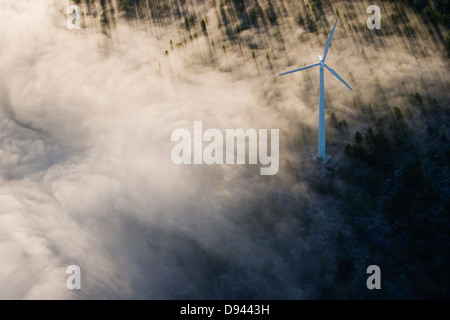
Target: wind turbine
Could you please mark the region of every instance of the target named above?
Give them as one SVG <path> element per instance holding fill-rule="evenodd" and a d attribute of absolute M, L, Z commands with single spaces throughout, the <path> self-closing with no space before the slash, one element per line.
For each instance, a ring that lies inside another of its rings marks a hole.
<path fill-rule="evenodd" d="M 318 55 L 319 59 L 318 63 L 313 64 L 297 69 L 275 75 L 275 77 L 281 76 L 289 74 L 308 69 L 313 67 L 320 66 L 320 78 L 319 101 L 319 122 L 318 145 L 318 154 L 316 158 L 321 158 L 324 162 L 328 161 L 332 157 L 326 154 L 325 123 L 325 108 L 324 85 L 324 67 L 329 71 L 348 88 L 352 91 L 352 89 L 342 78 L 338 73 L 331 68 L 325 64 L 325 61 L 332 39 L 338 19 L 337 18 L 333 27 L 327 43 L 325 48 L 323 56 L 320 54 Z"/>

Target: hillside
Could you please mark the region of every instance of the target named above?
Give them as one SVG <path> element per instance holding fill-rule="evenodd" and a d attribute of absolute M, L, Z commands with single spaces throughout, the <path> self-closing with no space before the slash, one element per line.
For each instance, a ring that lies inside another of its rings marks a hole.
<path fill-rule="evenodd" d="M 35 1 L 32 6 L 21 0 L 1 4 L 0 27 L 8 32 L 1 34 L 0 71 L 0 228 L 4 235 L 0 247 L 6 258 L 0 274 L 0 298 L 143 299 L 408 299 L 449 298 L 450 181 L 449 158 L 450 78 L 449 71 L 450 42 L 448 1 L 384 1 L 381 7 L 381 29 L 366 28 L 368 1 L 181 0 Z M 258 165 L 174 165 L 171 161 L 171 134 L 177 127 L 192 130 L 194 121 L 202 120 L 205 128 L 280 129 L 280 163 L 277 175 L 261 177 Z M 317 152 L 319 74 L 317 68 L 274 79 L 273 75 L 319 61 L 335 19 L 339 18 L 327 61 L 353 88 L 351 92 L 326 71 L 325 86 L 327 153 L 333 157 L 327 165 L 313 159 Z M 65 289 L 65 266 L 79 264 L 83 272 L 83 290 L 78 292 Z M 366 268 L 374 264 L 382 268 L 382 290 L 368 290 Z M 67 6 L 75 4 L 82 9 L 81 30 L 67 30 Z"/>

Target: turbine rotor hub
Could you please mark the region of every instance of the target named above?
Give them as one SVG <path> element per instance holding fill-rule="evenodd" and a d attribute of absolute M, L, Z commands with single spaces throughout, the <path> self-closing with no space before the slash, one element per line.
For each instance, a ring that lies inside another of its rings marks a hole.
<path fill-rule="evenodd" d="M 323 55 L 322 54 L 318 54 L 319 62 L 322 67 L 324 64 Z"/>

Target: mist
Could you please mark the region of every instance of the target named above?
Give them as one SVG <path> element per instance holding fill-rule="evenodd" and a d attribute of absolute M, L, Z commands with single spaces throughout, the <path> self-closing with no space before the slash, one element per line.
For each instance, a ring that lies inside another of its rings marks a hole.
<path fill-rule="evenodd" d="M 117 2 L 113 1 L 114 13 L 108 12 L 109 25 L 101 24 L 93 13 L 101 8 L 80 5 L 85 13 L 82 30 L 67 30 L 65 10 L 72 1 L 17 0 L 0 2 L 0 13 L 0 299 L 311 299 L 318 295 L 318 284 L 333 280 L 329 270 L 335 261 L 334 234 L 337 229 L 346 230 L 345 222 L 331 210 L 335 202 L 311 189 L 310 180 L 323 179 L 322 170 L 312 168 L 317 146 L 319 70 L 313 69 L 282 78 L 273 78 L 274 74 L 317 61 L 317 54 L 323 50 L 336 15 L 328 10 L 317 35 L 302 29 L 277 3 L 278 23 L 274 28 L 249 29 L 239 32 L 238 39 L 228 40 L 223 26 L 219 29 L 218 8 L 200 1 L 182 5 L 182 9 L 208 19 L 206 32 L 202 32 L 199 20 L 191 30 L 183 30 L 183 19 L 130 18 L 119 12 Z M 336 129 L 327 127 L 329 151 L 336 154 L 351 140 L 354 132 L 368 127 L 355 106 L 355 101 L 372 105 L 375 111 L 385 101 L 402 108 L 410 93 L 435 96 L 448 106 L 448 97 L 443 95 L 449 84 L 447 61 L 438 53 L 419 60 L 416 52 L 423 44 L 411 47 L 400 36 L 387 39 L 376 38 L 362 46 L 341 18 L 326 62 L 355 89 L 352 93 L 328 72 L 325 77 L 327 115 L 333 111 L 338 119 L 346 119 L 349 131 L 340 135 Z M 279 172 L 272 176 L 260 176 L 260 165 L 176 165 L 171 162 L 172 132 L 180 127 L 192 132 L 194 121 L 203 121 L 203 129 L 280 129 Z M 66 267 L 79 264 L 82 272 L 82 290 L 72 291 L 66 288 Z M 365 23 L 365 6 L 361 4 L 354 9 L 361 24 Z M 341 15 L 347 2 L 337 2 Z"/>

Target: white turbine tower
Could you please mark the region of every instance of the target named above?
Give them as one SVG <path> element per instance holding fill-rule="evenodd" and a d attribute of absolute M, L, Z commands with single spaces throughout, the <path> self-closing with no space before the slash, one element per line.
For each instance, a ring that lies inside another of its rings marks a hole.
<path fill-rule="evenodd" d="M 325 48 L 323 56 L 319 53 L 319 62 L 314 64 L 290 71 L 275 75 L 275 77 L 284 75 L 308 69 L 316 66 L 320 66 L 320 78 L 319 101 L 319 122 L 318 145 L 318 154 L 316 158 L 321 158 L 324 162 L 328 161 L 330 157 L 326 154 L 325 123 L 325 109 L 324 86 L 324 67 L 326 68 L 337 78 L 346 86 L 351 90 L 353 89 L 342 79 L 340 75 L 331 68 L 325 64 L 325 61 L 332 39 L 338 19 L 337 18 L 333 27 L 327 43 Z"/>

